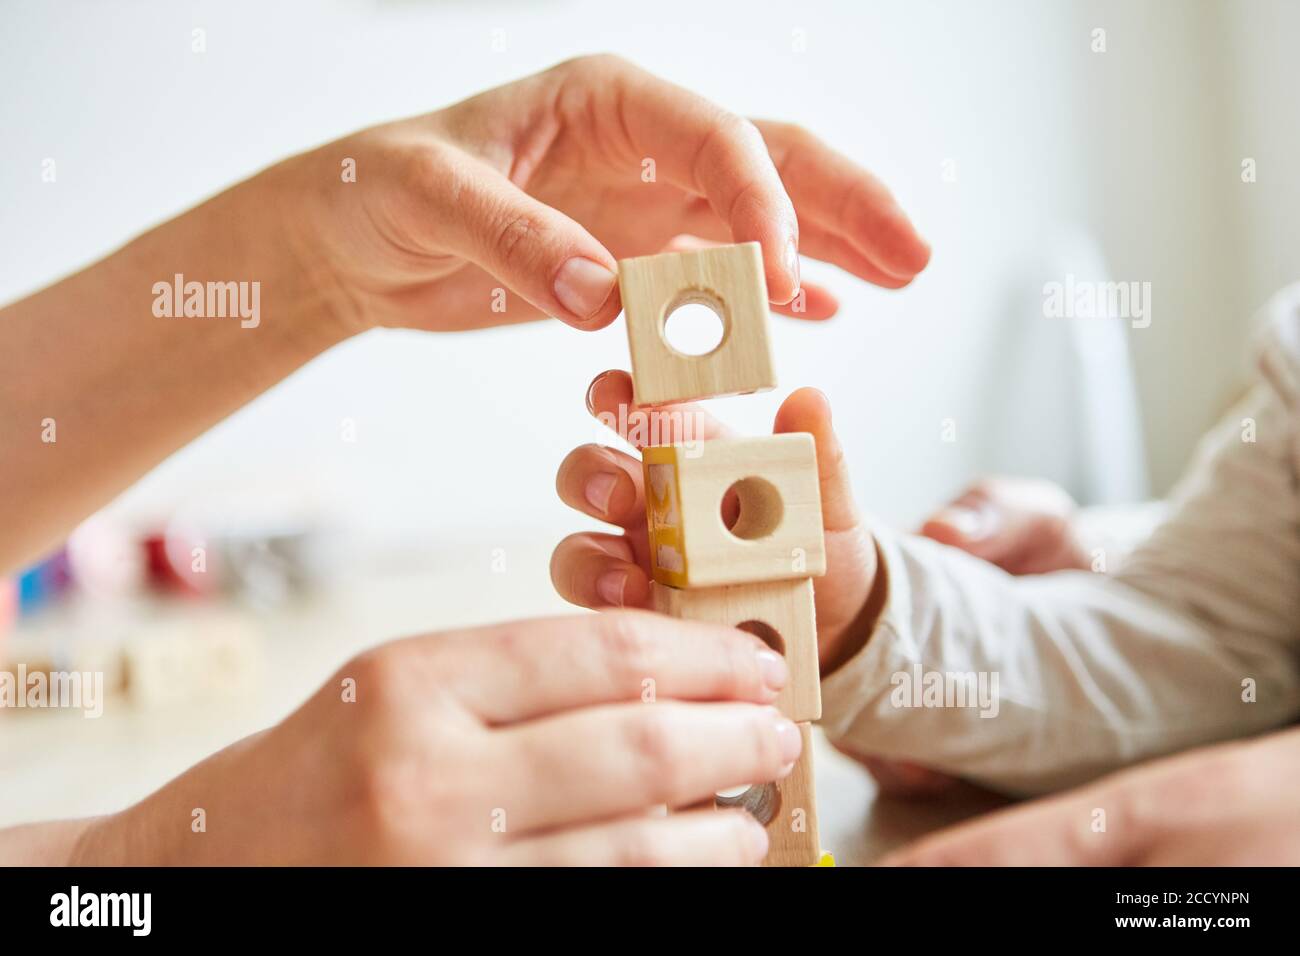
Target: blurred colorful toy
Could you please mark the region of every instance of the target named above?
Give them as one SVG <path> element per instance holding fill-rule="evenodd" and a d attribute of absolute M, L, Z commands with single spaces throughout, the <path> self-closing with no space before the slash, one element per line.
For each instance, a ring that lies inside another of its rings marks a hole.
<path fill-rule="evenodd" d="M 73 579 L 66 549 L 62 547 L 54 553 L 28 568 L 19 575 L 17 583 L 19 614 L 24 615 L 31 614 L 50 603 L 71 587 Z"/>

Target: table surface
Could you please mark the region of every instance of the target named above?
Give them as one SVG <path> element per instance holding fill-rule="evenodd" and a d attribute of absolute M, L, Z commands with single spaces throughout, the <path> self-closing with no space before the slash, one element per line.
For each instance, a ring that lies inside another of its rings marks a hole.
<path fill-rule="evenodd" d="M 194 625 L 225 626 L 233 622 L 254 634 L 257 680 L 243 693 L 148 707 L 123 698 L 108 700 L 102 717 L 87 720 L 79 711 L 0 711 L 0 825 L 113 811 L 138 800 L 213 751 L 279 720 L 304 700 L 330 674 L 354 653 L 391 637 L 520 617 L 573 612 L 553 591 L 544 569 L 550 548 L 534 541 L 421 564 L 416 572 L 408 560 L 336 584 L 279 609 L 231 613 L 229 608 L 190 603 L 148 606 L 146 624 L 152 631 L 182 633 Z M 839 865 L 864 865 L 917 836 L 1002 804 L 998 797 L 964 786 L 935 799 L 913 800 L 881 796 L 862 766 L 832 748 L 818 731 L 815 737 L 817 799 L 823 846 L 833 852 Z M 108 630 L 102 608 L 75 607 L 35 617 L 11 636 L 16 647 Z"/>

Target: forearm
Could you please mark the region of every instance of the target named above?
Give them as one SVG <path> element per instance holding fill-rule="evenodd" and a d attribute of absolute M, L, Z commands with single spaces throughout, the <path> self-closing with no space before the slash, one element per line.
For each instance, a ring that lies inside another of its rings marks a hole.
<path fill-rule="evenodd" d="M 87 832 L 96 821 L 92 818 L 85 819 L 53 821 L 27 824 L 0 830 L 0 866 L 60 866 L 80 862 L 78 849 Z"/>
<path fill-rule="evenodd" d="M 1034 793 L 1072 785 L 1134 760 L 1277 726 L 1296 714 L 1300 683 L 1294 652 L 1282 644 L 1248 633 L 1227 634 L 1194 610 L 1106 575 L 1079 571 L 1017 579 L 963 553 L 921 539 L 883 539 L 882 550 L 891 580 L 889 602 L 863 651 L 823 683 L 824 719 L 828 732 L 857 751 L 914 761 L 1009 792 Z M 1242 680 L 1254 679 L 1257 691 L 1250 703 L 1243 699 Z M 956 689 L 964 679 L 964 704 Z"/>
<path fill-rule="evenodd" d="M 154 229 L 94 265 L 0 311 L 0 509 L 0 572 L 34 557 L 161 460 L 346 335 L 348 327 L 328 275 L 313 275 L 305 244 L 291 229 L 291 166 L 273 168 Z M 185 294 L 190 282 L 203 284 L 199 297 Z M 242 283 L 216 288 L 208 295 L 208 283 Z M 182 276 L 180 301 L 175 298 L 177 275 Z"/>

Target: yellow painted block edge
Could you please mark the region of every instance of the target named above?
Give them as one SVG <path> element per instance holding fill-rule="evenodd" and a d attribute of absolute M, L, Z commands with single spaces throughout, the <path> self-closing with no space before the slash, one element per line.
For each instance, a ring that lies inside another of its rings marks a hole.
<path fill-rule="evenodd" d="M 684 530 L 681 524 L 681 505 L 679 455 L 680 450 L 677 446 L 667 445 L 642 448 L 643 484 L 645 490 L 647 523 L 652 577 L 660 583 L 674 587 L 683 588 L 687 586 L 689 574 L 684 543 Z M 651 467 L 656 465 L 671 465 L 673 470 L 673 479 L 663 498 L 655 498 L 651 476 Z M 659 562 L 660 548 L 671 548 L 680 556 L 681 567 L 677 570 L 662 567 Z M 671 524 L 667 518 L 675 502 L 677 511 L 678 524 Z"/>
<path fill-rule="evenodd" d="M 823 851 L 822 856 L 816 864 L 813 864 L 814 867 L 835 867 L 836 865 L 833 855 L 827 851 Z"/>

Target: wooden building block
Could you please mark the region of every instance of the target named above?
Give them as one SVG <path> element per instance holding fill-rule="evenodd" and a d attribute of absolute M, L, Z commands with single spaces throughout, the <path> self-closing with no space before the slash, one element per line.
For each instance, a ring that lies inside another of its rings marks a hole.
<path fill-rule="evenodd" d="M 769 851 L 763 862 L 763 866 L 784 867 L 816 866 L 822 859 L 816 809 L 811 732 L 811 723 L 799 723 L 803 744 L 803 751 L 790 774 L 781 780 L 752 786 L 738 796 L 715 797 L 715 807 L 744 807 L 764 826 L 769 838 Z"/>
<path fill-rule="evenodd" d="M 757 635 L 786 658 L 791 678 L 774 705 L 795 722 L 815 721 L 821 717 L 820 681 L 812 579 L 803 579 L 743 584 L 702 589 L 682 590 L 651 582 L 654 609 L 673 617 L 710 622 L 737 627 Z"/>
<path fill-rule="evenodd" d="M 768 331 L 768 301 L 759 244 L 752 243 L 626 259 L 619 262 L 619 280 L 631 355 L 635 402 L 642 406 L 774 389 L 776 383 Z M 724 324 L 720 345 L 705 355 L 687 355 L 672 348 L 663 332 L 670 313 L 690 302 L 712 307 Z"/>
<path fill-rule="evenodd" d="M 825 551 L 815 447 L 811 434 L 797 433 L 747 439 L 706 441 L 688 445 L 651 446 L 642 450 L 652 576 L 658 581 L 681 589 L 819 576 L 825 573 Z M 723 519 L 723 500 L 730 490 L 738 497 L 739 517 L 729 529 Z"/>

